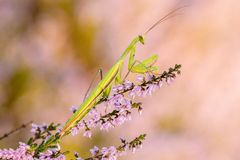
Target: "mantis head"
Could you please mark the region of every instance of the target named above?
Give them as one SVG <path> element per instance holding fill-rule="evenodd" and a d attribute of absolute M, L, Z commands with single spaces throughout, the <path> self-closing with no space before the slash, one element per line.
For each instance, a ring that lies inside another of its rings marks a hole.
<path fill-rule="evenodd" d="M 138 37 L 140 42 L 143 44 L 144 44 L 144 39 L 142 35 L 139 35 Z"/>

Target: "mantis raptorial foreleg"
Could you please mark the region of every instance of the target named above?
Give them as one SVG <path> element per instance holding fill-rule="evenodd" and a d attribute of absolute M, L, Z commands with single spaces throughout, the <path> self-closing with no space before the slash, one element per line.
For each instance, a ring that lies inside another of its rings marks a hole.
<path fill-rule="evenodd" d="M 131 72 L 136 73 L 144 74 L 144 73 L 157 71 L 158 69 L 158 67 L 157 66 L 153 66 L 153 65 L 156 61 L 158 57 L 157 55 L 154 55 L 150 57 L 142 61 L 142 62 L 138 60 L 135 60 L 136 63 L 132 66 L 134 67 L 131 67 Z"/>
<path fill-rule="evenodd" d="M 130 53 L 128 65 L 128 70 L 134 73 L 138 73 L 143 74 L 150 71 L 156 71 L 157 67 L 156 66 L 152 66 L 156 61 L 158 59 L 158 55 L 153 55 L 146 59 L 142 61 L 143 62 L 134 59 L 135 57 L 136 47 L 134 46 L 130 51 Z M 138 62 L 138 64 L 135 63 Z"/>
<path fill-rule="evenodd" d="M 157 71 L 158 69 L 158 67 L 153 65 L 156 61 L 158 59 L 158 55 L 153 55 L 146 59 L 141 62 L 141 61 L 135 59 L 136 45 L 132 45 L 132 46 L 128 51 L 130 55 L 129 54 L 128 67 L 128 72 L 124 78 L 122 80 L 121 75 L 121 71 L 119 71 L 117 76 L 116 77 L 115 82 L 118 84 L 124 81 L 130 72 L 143 74 L 149 72 Z M 144 43 L 143 40 L 145 39 L 142 39 L 142 43 Z M 119 67 L 122 68 L 122 66 Z"/>
<path fill-rule="evenodd" d="M 132 71 L 133 65 L 134 67 L 137 62 L 139 66 L 140 65 L 147 71 L 141 74 L 143 74 L 149 72 L 153 74 L 157 74 L 158 73 L 153 73 L 153 71 L 158 71 L 158 67 L 156 66 L 152 66 L 155 62 L 149 66 L 144 65 L 143 63 L 137 60 L 135 60 L 132 65 L 131 68 L 130 66 L 126 75 L 125 74 L 123 81 L 126 80 L 126 79 L 130 72 L 135 72 L 133 71 Z"/>

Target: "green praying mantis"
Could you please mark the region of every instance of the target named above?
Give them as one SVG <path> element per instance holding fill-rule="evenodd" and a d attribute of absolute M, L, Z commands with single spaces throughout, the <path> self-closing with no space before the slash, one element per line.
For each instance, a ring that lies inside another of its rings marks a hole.
<path fill-rule="evenodd" d="M 135 60 L 136 47 L 138 43 L 143 44 L 144 44 L 144 38 L 141 34 L 133 39 L 129 45 L 118 60 L 117 61 L 109 70 L 99 83 L 98 83 L 96 87 L 83 102 L 79 107 L 76 112 L 72 115 L 60 132 L 60 137 L 67 135 L 74 126 L 92 109 L 103 96 L 108 97 L 109 93 L 110 95 L 111 88 L 114 83 L 117 84 L 121 83 L 123 80 L 121 76 L 121 72 L 122 70 L 123 64 L 127 56 L 129 55 L 128 66 L 128 71 L 133 73 L 137 73 L 144 74 L 148 72 L 154 72 L 158 70 L 158 67 L 153 65 L 156 61 L 158 57 L 158 55 L 153 55 L 146 59 L 140 62 L 140 61 Z M 157 25 L 162 22 L 172 17 L 176 16 L 176 12 L 184 7 L 185 6 L 174 9 L 158 21 L 144 33 L 146 34 L 151 30 Z"/>

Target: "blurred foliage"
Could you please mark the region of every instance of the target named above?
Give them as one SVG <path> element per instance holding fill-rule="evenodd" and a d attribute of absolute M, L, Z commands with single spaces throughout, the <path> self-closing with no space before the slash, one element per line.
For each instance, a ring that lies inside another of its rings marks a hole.
<path fill-rule="evenodd" d="M 161 117 L 157 122 L 156 128 L 161 132 L 164 132 L 170 134 L 178 134 L 182 132 L 183 130 L 184 132 L 184 126 L 185 124 L 181 116 L 182 115 L 165 115 Z"/>
<path fill-rule="evenodd" d="M 5 0 L 0 2 L 0 9 L 3 9 L 0 13 L 0 48 L 1 52 L 0 57 L 0 114 L 2 122 L 8 129 L 23 123 L 26 120 L 30 119 L 24 116 L 34 110 L 37 106 L 50 108 L 52 106 L 58 106 L 59 98 L 59 92 L 58 88 L 64 88 L 64 84 L 68 77 L 65 74 L 73 71 L 77 74 L 81 75 L 85 71 L 95 71 L 101 62 L 97 60 L 95 50 L 95 43 L 97 27 L 94 21 L 85 21 L 78 17 L 81 10 L 81 0 L 75 0 L 71 1 L 65 0 L 54 1 L 42 0 L 25 0 L 21 1 L 15 0 L 11 1 Z M 47 39 L 52 37 L 50 29 L 51 25 L 55 25 L 60 38 L 54 43 L 46 43 L 37 37 L 42 37 L 45 32 L 47 33 Z M 48 47 L 57 48 L 57 43 L 62 44 L 61 50 L 54 50 L 49 52 L 56 52 L 49 54 L 47 50 L 41 50 L 46 46 Z M 19 138 L 13 138 L 12 144 L 16 144 L 20 137 L 24 137 L 25 131 L 21 134 L 16 134 Z M 70 59 L 74 67 L 70 66 L 64 61 L 66 59 Z M 4 133 L 6 127 L 0 128 L 0 133 Z M 48 19 L 53 20 L 50 24 L 46 23 Z M 41 26 L 46 27 L 47 31 L 44 31 Z M 51 54 L 55 57 L 47 57 Z M 57 63 L 57 67 L 52 65 Z M 75 81 L 79 81 L 76 76 Z M 38 104 L 41 100 L 43 104 Z M 63 61 L 58 60 L 63 58 Z M 62 62 L 66 63 L 61 65 Z M 20 99 L 24 96 L 24 99 Z"/>
<path fill-rule="evenodd" d="M 5 84 L 3 89 L 5 90 L 6 98 L 4 104 L 3 102 L 3 106 L 11 110 L 12 107 L 14 107 L 14 102 L 16 102 L 21 95 L 23 95 L 26 90 L 27 90 L 30 78 L 31 78 L 31 73 L 28 68 L 24 67 L 20 67 L 15 70 L 14 71 L 7 82 L 7 84 Z"/>

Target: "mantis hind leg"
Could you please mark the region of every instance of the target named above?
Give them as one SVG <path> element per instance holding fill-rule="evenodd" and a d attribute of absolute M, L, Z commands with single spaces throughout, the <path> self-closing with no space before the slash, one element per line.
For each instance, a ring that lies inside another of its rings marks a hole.
<path fill-rule="evenodd" d="M 99 73 L 100 77 L 100 80 L 104 79 L 103 78 L 103 72 L 101 68 L 99 68 L 97 72 L 96 72 L 94 77 L 91 82 L 84 96 L 83 102 L 84 100 L 85 102 L 85 98 L 86 99 L 93 84 Z"/>

